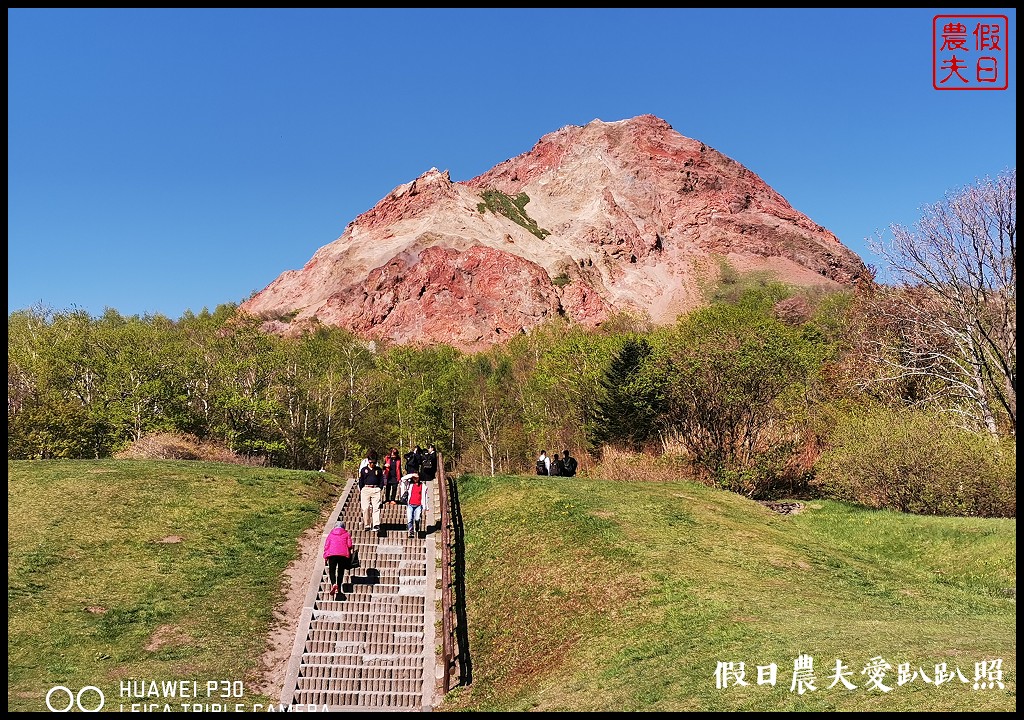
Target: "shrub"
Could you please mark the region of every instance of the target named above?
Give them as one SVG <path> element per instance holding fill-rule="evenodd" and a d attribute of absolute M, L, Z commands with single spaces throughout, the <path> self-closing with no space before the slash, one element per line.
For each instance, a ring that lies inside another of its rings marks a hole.
<path fill-rule="evenodd" d="M 602 447 L 600 460 L 588 474 L 594 477 L 636 482 L 655 482 L 674 481 L 682 479 L 694 479 L 689 462 L 686 458 L 668 454 L 657 455 L 620 449 L 610 445 Z"/>
<path fill-rule="evenodd" d="M 829 434 L 826 448 L 815 464 L 813 484 L 829 497 L 856 502 L 874 508 L 932 515 L 996 517 L 1015 517 L 1016 447 L 1011 441 L 998 442 L 987 435 L 978 434 L 953 426 L 945 416 L 908 411 L 875 410 L 842 416 Z"/>
<path fill-rule="evenodd" d="M 209 441 L 204 441 L 192 435 L 166 432 L 158 432 L 146 435 L 129 445 L 126 449 L 115 454 L 116 459 L 155 459 L 196 460 L 254 466 L 261 466 L 265 464 L 265 458 L 240 456 L 221 444 Z"/>
<path fill-rule="evenodd" d="M 812 496 L 813 492 L 809 487 L 810 472 L 803 464 L 804 452 L 799 449 L 796 442 L 776 439 L 775 445 L 764 451 L 755 454 L 742 466 L 724 465 L 711 471 L 698 465 L 694 468 L 698 475 L 706 476 L 708 480 L 705 484 L 722 488 L 758 500 L 768 500 Z"/>
<path fill-rule="evenodd" d="M 477 206 L 479 213 L 484 213 L 486 209 L 490 209 L 493 213 L 502 215 L 520 225 L 542 240 L 551 232 L 539 227 L 536 222 L 526 213 L 525 206 L 529 203 L 530 199 L 526 193 L 520 193 L 513 198 L 497 190 L 490 189 L 482 191 L 481 196 L 484 201 Z"/>
<path fill-rule="evenodd" d="M 785 324 L 770 314 L 777 297 L 774 289 L 746 290 L 736 305 L 717 305 L 697 310 L 679 322 L 655 361 L 663 378 L 666 401 L 658 422 L 685 442 L 698 471 L 712 477 L 720 487 L 755 498 L 766 498 L 789 488 L 795 491 L 802 486 L 804 473 L 799 467 L 805 398 L 831 349 L 815 335 Z"/>

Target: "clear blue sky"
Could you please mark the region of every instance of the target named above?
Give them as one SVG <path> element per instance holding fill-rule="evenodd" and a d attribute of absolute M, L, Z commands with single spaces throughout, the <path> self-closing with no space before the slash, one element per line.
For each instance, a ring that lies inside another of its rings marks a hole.
<path fill-rule="evenodd" d="M 399 185 L 435 166 L 464 181 L 530 149 L 543 135 L 570 124 L 619 120 L 650 113 L 743 164 L 871 264 L 879 265 L 865 239 L 893 223 L 914 224 L 923 205 L 939 201 L 948 191 L 1016 166 L 1016 26 L 1014 9 L 731 9 L 422 9 L 8 9 L 8 312 L 33 306 L 171 316 L 243 300 L 341 235 L 348 223 Z M 1006 14 L 1009 19 L 1009 88 L 1004 91 L 938 91 L 932 88 L 933 15 Z"/>

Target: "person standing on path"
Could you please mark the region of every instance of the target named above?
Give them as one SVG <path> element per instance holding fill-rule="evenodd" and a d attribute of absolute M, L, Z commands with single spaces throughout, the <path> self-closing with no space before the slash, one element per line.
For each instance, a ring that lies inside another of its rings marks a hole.
<path fill-rule="evenodd" d="M 323 554 L 328 566 L 329 579 L 331 583 L 331 594 L 338 600 L 344 600 L 344 595 L 339 589 L 343 582 L 344 572 L 349 569 L 353 543 L 352 539 L 343 522 L 339 520 L 326 539 Z"/>
<path fill-rule="evenodd" d="M 428 482 L 434 480 L 436 476 L 438 458 L 435 447 L 432 443 L 423 455 L 420 466 L 419 475 L 424 482 Z"/>
<path fill-rule="evenodd" d="M 429 508 L 429 499 L 430 495 L 419 474 L 413 474 L 410 479 L 410 483 L 407 508 L 407 521 L 408 537 L 414 537 L 416 531 L 420 529 L 425 518 L 424 514 Z"/>
<path fill-rule="evenodd" d="M 374 458 L 369 458 L 366 466 L 360 471 L 358 483 L 360 490 L 360 500 L 362 516 L 365 530 L 379 531 L 381 511 L 382 494 L 385 483 L 383 471 L 378 467 Z"/>
<path fill-rule="evenodd" d="M 402 461 L 397 447 L 392 447 L 389 452 L 384 461 L 384 472 L 386 484 L 385 489 L 385 502 L 392 505 L 396 504 L 399 481 L 402 476 Z"/>

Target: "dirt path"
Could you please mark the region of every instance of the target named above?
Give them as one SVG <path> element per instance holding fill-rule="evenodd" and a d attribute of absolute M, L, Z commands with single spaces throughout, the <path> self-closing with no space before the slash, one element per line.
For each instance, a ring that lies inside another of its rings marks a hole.
<path fill-rule="evenodd" d="M 300 536 L 297 558 L 285 569 L 283 585 L 284 599 L 275 609 L 273 623 L 268 639 L 267 649 L 261 658 L 257 683 L 254 690 L 269 697 L 273 702 L 277 702 L 281 695 L 310 578 L 316 562 L 317 554 L 321 551 L 320 542 L 325 526 L 323 519 Z"/>

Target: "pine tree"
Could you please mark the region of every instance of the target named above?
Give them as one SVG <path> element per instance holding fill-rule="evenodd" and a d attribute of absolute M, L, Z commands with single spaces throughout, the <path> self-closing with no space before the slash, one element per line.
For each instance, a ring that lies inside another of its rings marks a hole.
<path fill-rule="evenodd" d="M 595 447 L 605 444 L 619 445 L 638 450 L 657 435 L 659 411 L 661 406 L 662 388 L 652 375 L 644 372 L 647 362 L 653 351 L 646 339 L 627 339 L 620 351 L 615 355 L 600 382 L 601 391 L 596 403 L 595 418 L 589 433 L 590 440 Z"/>

